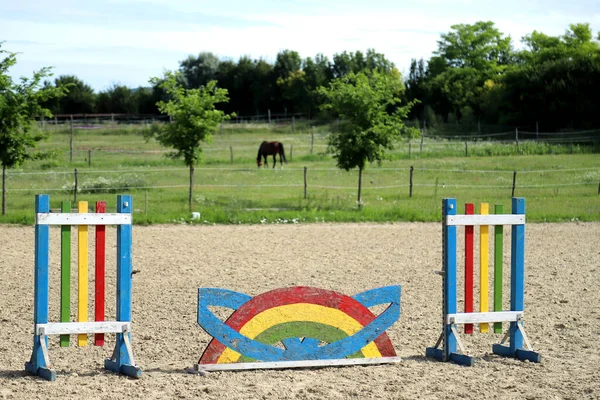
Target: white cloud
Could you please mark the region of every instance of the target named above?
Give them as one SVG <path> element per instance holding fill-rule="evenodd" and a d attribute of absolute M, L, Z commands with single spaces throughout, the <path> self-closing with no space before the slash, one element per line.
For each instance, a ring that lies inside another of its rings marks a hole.
<path fill-rule="evenodd" d="M 83 77 L 86 73 L 85 68 L 93 69 L 94 87 L 101 88 L 116 80 L 131 85 L 146 84 L 148 76 L 161 74 L 165 68 L 174 69 L 186 54 L 210 51 L 222 57 L 237 59 L 241 54 L 273 61 L 277 53 L 284 49 L 297 50 L 304 58 L 322 53 L 329 57 L 335 53 L 373 48 L 394 62 L 401 71 L 407 71 L 411 58 L 429 58 L 435 49 L 441 33 L 448 32 L 453 24 L 492 20 L 501 32 L 511 35 L 517 47 L 522 36 L 536 30 L 552 35 L 563 34 L 570 23 L 589 22 L 596 33 L 600 28 L 600 11 L 595 2 L 580 2 L 579 7 L 570 7 L 561 2 L 504 0 L 502 8 L 496 2 L 463 0 L 449 3 L 438 0 L 425 0 L 407 5 L 393 0 L 374 0 L 368 3 L 360 0 L 333 0 L 326 2 L 311 0 L 291 0 L 284 2 L 269 0 L 242 3 L 233 1 L 214 2 L 181 0 L 113 0 L 107 3 L 89 0 L 90 8 L 104 3 L 113 10 L 126 7 L 129 13 L 136 8 L 146 8 L 147 15 L 169 11 L 169 21 L 180 14 L 198 13 L 228 23 L 208 25 L 188 19 L 175 29 L 172 24 L 145 23 L 143 19 L 127 24 L 113 24 L 110 20 L 75 18 L 69 23 L 46 22 L 38 16 L 27 21 L 27 12 L 41 8 L 41 0 L 24 0 L 10 5 L 0 5 L 0 36 L 8 41 L 2 48 L 23 53 L 18 57 L 32 66 L 56 65 L 62 72 L 68 67 L 77 68 L 69 72 Z M 73 0 L 57 0 L 61 13 L 93 17 L 93 13 Z M 2 20 L 2 10 L 21 12 L 19 19 Z"/>

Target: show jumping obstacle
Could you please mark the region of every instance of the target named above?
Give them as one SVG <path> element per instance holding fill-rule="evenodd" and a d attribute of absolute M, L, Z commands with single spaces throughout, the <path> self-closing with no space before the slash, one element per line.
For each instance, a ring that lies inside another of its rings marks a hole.
<path fill-rule="evenodd" d="M 198 293 L 198 324 L 213 338 L 205 350 L 196 368 L 200 371 L 294 368 L 395 363 L 400 361 L 388 336 L 385 331 L 400 318 L 400 286 L 391 286 L 374 289 L 351 297 L 332 291 L 310 287 L 299 286 L 272 290 L 254 297 L 245 294 L 217 288 L 199 288 Z M 209 307 L 224 307 L 234 310 L 230 317 L 224 322 L 212 313 Z M 389 304 L 386 310 L 376 316 L 368 308 L 383 304 Z"/>
<path fill-rule="evenodd" d="M 452 361 L 458 364 L 469 366 L 474 364 L 474 358 L 467 355 L 458 333 L 457 325 L 465 324 L 465 334 L 473 333 L 473 323 L 480 323 L 480 333 L 488 333 L 488 323 L 494 323 L 494 333 L 502 333 L 502 322 L 510 322 L 510 327 L 500 344 L 494 344 L 492 348 L 494 354 L 535 362 L 541 362 L 541 355 L 533 351 L 524 329 L 524 276 L 525 224 L 525 198 L 512 198 L 512 214 L 503 214 L 502 206 L 495 206 L 496 215 L 488 215 L 488 204 L 484 203 L 480 205 L 480 215 L 473 215 L 474 209 L 473 204 L 466 204 L 465 215 L 457 215 L 456 199 L 443 200 L 443 308 L 442 334 L 435 346 L 426 349 L 426 356 L 443 361 Z M 502 311 L 502 283 L 503 225 L 511 225 L 511 277 L 510 311 Z M 457 313 L 457 226 L 465 226 L 465 313 Z M 473 226 L 480 226 L 480 312 L 473 313 Z M 488 311 L 488 261 L 489 257 L 488 240 L 488 225 L 495 225 L 494 236 L 494 312 Z M 508 340 L 508 346 L 502 346 Z M 522 348 L 525 342 L 527 349 Z M 457 345 L 461 352 L 457 353 Z M 439 347 L 443 341 L 443 348 Z"/>
<path fill-rule="evenodd" d="M 141 377 L 142 371 L 135 364 L 131 345 L 132 237 L 132 197 L 128 195 L 117 195 L 117 213 L 105 213 L 106 202 L 96 202 L 96 213 L 88 213 L 88 202 L 78 202 L 78 213 L 71 213 L 71 202 L 62 202 L 61 208 L 62 213 L 50 213 L 49 195 L 36 195 L 35 257 L 34 324 L 34 344 L 31 360 L 25 364 L 26 371 L 52 381 L 56 379 L 56 372 L 51 369 L 48 351 L 48 335 L 60 335 L 60 346 L 69 346 L 69 335 L 77 334 L 79 346 L 87 346 L 87 334 L 95 334 L 95 345 L 104 346 L 104 333 L 116 333 L 116 343 L 112 358 L 105 360 L 105 368 L 112 371 L 137 378 Z M 61 225 L 61 293 L 60 322 L 48 322 L 49 306 L 49 225 Z M 105 225 L 117 225 L 117 239 L 116 262 L 117 268 L 116 321 L 105 321 L 104 309 L 105 299 Z M 78 226 L 78 322 L 70 322 L 70 280 L 71 226 Z M 95 322 L 88 322 L 88 225 L 95 225 L 96 244 L 95 255 Z"/>

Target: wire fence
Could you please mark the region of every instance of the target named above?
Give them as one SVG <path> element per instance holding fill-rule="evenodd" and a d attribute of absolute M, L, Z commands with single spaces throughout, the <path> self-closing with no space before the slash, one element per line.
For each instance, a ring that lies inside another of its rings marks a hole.
<path fill-rule="evenodd" d="M 364 171 L 364 179 L 385 179 L 384 184 L 377 184 L 372 181 L 365 185 L 365 189 L 395 189 L 410 188 L 411 196 L 413 188 L 438 186 L 447 188 L 506 189 L 512 191 L 529 188 L 584 187 L 597 188 L 600 196 L 600 166 L 596 168 L 586 168 L 530 170 L 474 170 L 423 168 L 411 168 L 371 168 Z M 6 171 L 10 182 L 24 182 L 32 179 L 37 183 L 30 187 L 21 187 L 11 184 L 6 188 L 7 192 L 54 192 L 58 191 L 78 193 L 83 192 L 108 192 L 128 190 L 157 190 L 181 188 L 188 188 L 189 168 L 132 168 L 130 169 L 101 169 L 97 170 L 75 169 L 71 171 L 40 171 L 34 172 Z M 307 188 L 338 190 L 356 189 L 356 185 L 352 182 L 352 178 L 341 180 L 339 176 L 340 170 L 336 168 L 299 168 L 289 167 L 268 172 L 250 168 L 201 167 L 195 169 L 197 179 L 204 182 L 194 182 L 194 188 Z M 262 172 L 272 173 L 268 178 L 276 177 L 280 183 L 247 183 L 251 174 L 256 180 L 261 179 Z M 227 181 L 222 183 L 207 182 L 206 173 L 213 173 L 212 178 Z M 443 183 L 431 182 L 434 176 L 439 179 L 440 175 L 444 177 Z M 164 184 L 165 176 L 169 181 L 180 180 L 181 183 Z M 51 181 L 60 182 L 60 186 L 53 186 L 46 184 Z M 108 177 L 116 174 L 117 179 Z M 476 183 L 465 183 L 465 181 L 475 181 Z M 331 184 L 331 182 L 343 182 L 339 184 Z M 46 182 L 43 186 L 40 181 Z"/>

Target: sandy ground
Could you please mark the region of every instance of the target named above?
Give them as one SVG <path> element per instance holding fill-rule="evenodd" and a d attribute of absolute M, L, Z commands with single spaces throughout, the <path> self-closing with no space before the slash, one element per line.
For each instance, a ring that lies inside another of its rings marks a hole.
<path fill-rule="evenodd" d="M 471 369 L 424 358 L 425 347 L 434 344 L 441 330 L 441 277 L 434 273 L 441 268 L 441 224 L 400 223 L 396 224 L 333 224 L 246 226 L 170 226 L 134 227 L 134 289 L 133 319 L 135 356 L 145 375 L 138 381 L 104 371 L 103 359 L 111 355 L 114 337 L 107 337 L 107 347 L 57 347 L 58 337 L 51 338 L 50 356 L 58 375 L 56 383 L 25 375 L 22 365 L 30 358 L 32 345 L 33 252 L 34 228 L 0 226 L 0 398 L 83 398 L 87 399 L 158 398 L 257 399 L 276 398 L 319 399 L 374 398 L 405 399 L 426 398 L 490 398 L 563 399 L 600 398 L 600 223 L 529 224 L 526 233 L 526 327 L 533 347 L 543 355 L 541 365 L 491 355 L 491 345 L 502 338 L 497 334 L 478 334 L 462 338 L 477 362 Z M 388 332 L 403 362 L 398 365 L 273 371 L 219 372 L 203 376 L 188 374 L 185 369 L 195 364 L 210 339 L 196 323 L 197 287 L 222 287 L 254 295 L 279 287 L 307 285 L 353 294 L 389 284 L 402 284 L 402 316 Z M 58 267 L 51 271 L 51 319 L 58 320 Z M 114 270 L 114 229 L 108 229 L 109 270 Z M 58 264 L 58 228 L 52 228 L 52 263 Z M 108 314 L 114 316 L 114 277 L 109 276 Z"/>

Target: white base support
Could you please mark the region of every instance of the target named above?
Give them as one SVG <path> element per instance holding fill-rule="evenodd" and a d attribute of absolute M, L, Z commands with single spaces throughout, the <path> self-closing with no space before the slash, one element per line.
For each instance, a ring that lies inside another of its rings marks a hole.
<path fill-rule="evenodd" d="M 55 322 L 43 324 L 37 324 L 35 327 L 35 334 L 40 336 L 57 335 L 83 334 L 102 333 L 121 333 L 131 331 L 131 322 L 113 321 L 100 321 L 96 322 Z"/>
<path fill-rule="evenodd" d="M 132 215 L 129 213 L 52 213 L 38 213 L 36 216 L 36 225 L 131 225 L 132 221 Z"/>
<path fill-rule="evenodd" d="M 500 214 L 496 215 L 492 214 L 488 215 L 446 215 L 446 226 L 462 226 L 501 225 L 523 225 L 527 222 L 524 214 Z"/>
<path fill-rule="evenodd" d="M 310 360 L 286 361 L 239 363 L 211 364 L 200 364 L 196 365 L 196 370 L 200 372 L 223 371 L 249 370 L 268 369 L 306 368 L 314 368 L 361 365 L 392 364 L 402 362 L 401 357 L 381 357 L 379 358 L 360 358 L 344 359 L 322 360 Z"/>
<path fill-rule="evenodd" d="M 448 314 L 446 317 L 446 324 L 467 324 L 503 322 L 516 322 L 522 320 L 524 317 L 524 311 L 502 311 L 500 312 L 467 313 Z"/>

